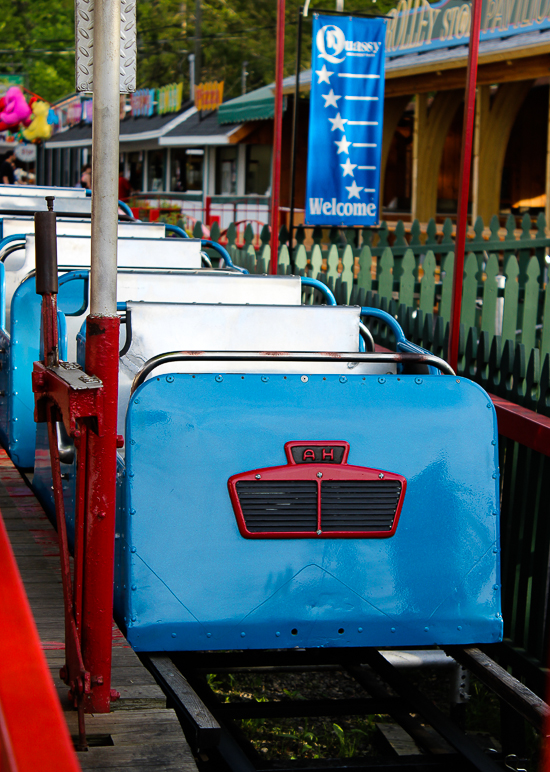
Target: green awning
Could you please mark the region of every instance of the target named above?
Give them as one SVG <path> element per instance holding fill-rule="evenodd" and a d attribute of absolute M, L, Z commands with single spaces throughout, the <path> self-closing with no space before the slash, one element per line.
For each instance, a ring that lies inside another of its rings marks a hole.
<path fill-rule="evenodd" d="M 274 98 L 273 85 L 269 85 L 223 103 L 219 108 L 218 113 L 218 121 L 220 124 L 231 123 L 242 123 L 246 121 L 269 119 L 274 117 Z M 283 109 L 286 109 L 286 99 L 283 102 Z"/>

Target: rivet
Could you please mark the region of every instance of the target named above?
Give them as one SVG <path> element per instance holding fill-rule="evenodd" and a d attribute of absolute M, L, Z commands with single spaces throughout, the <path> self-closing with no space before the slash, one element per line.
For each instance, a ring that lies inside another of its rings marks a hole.
<path fill-rule="evenodd" d="M 493 587 L 493 590 L 497 591 L 499 589 L 499 585 L 497 584 L 496 583 Z"/>
<path fill-rule="evenodd" d="M 137 586 L 136 585 L 132 585 L 131 589 L 132 591 L 136 591 L 137 590 Z"/>
<path fill-rule="evenodd" d="M 318 478 L 322 478 L 323 474 L 322 472 L 318 472 L 317 475 Z"/>
<path fill-rule="evenodd" d="M 301 381 L 305 383 L 308 382 L 308 376 L 303 375 L 302 377 L 301 375 Z"/>
<path fill-rule="evenodd" d="M 280 633 L 278 630 L 275 634 L 276 637 L 280 637 Z"/>
<path fill-rule="evenodd" d="M 391 628 L 391 633 L 395 633 L 396 632 L 396 628 L 394 627 Z"/>
<path fill-rule="evenodd" d="M 487 403 L 487 405 L 486 405 L 488 409 L 491 409 L 492 407 L 492 403 Z"/>
<path fill-rule="evenodd" d="M 492 440 L 491 443 L 493 446 L 496 446 L 496 440 Z"/>
<path fill-rule="evenodd" d="M 137 398 L 134 400 L 134 404 L 139 404 L 140 402 L 139 398 Z"/>
<path fill-rule="evenodd" d="M 495 479 L 497 479 L 498 475 L 496 472 L 492 474 L 492 478 Z"/>
<path fill-rule="evenodd" d="M 244 638 L 246 634 L 245 632 L 241 632 L 241 637 Z"/>
<path fill-rule="evenodd" d="M 217 382 L 221 382 L 223 381 L 223 377 L 222 375 L 218 375 L 215 377 L 215 381 Z"/>
<path fill-rule="evenodd" d="M 137 551 L 137 548 L 134 546 L 131 547 L 131 552 L 134 553 Z"/>
<path fill-rule="evenodd" d="M 493 551 L 494 554 L 497 554 L 498 552 L 498 548 L 494 548 Z"/>
<path fill-rule="evenodd" d="M 176 638 L 176 633 L 172 633 L 171 636 L 172 638 Z"/>
<path fill-rule="evenodd" d="M 415 378 L 415 382 L 417 385 L 421 385 L 423 383 L 423 379 L 421 378 Z"/>
<path fill-rule="evenodd" d="M 340 376 L 339 380 L 342 384 L 347 382 L 347 378 L 344 376 Z"/>
<path fill-rule="evenodd" d="M 456 379 L 456 383 L 460 383 L 460 379 Z"/>
<path fill-rule="evenodd" d="M 493 516 L 496 516 L 494 517 L 498 516 L 498 512 L 494 511 L 496 512 L 493 512 Z"/>
<path fill-rule="evenodd" d="M 174 377 L 170 375 L 166 377 L 166 380 L 168 383 L 172 383 L 174 381 Z"/>
<path fill-rule="evenodd" d="M 134 515 L 136 514 L 136 510 L 134 509 L 130 509 L 130 515 Z"/>
<path fill-rule="evenodd" d="M 261 475 L 260 474 L 256 474 L 255 477 L 257 479 L 261 479 Z"/>
<path fill-rule="evenodd" d="M 265 383 L 266 382 L 268 382 L 269 378 L 269 377 L 264 375 L 264 376 L 261 377 L 261 381 Z"/>
<path fill-rule="evenodd" d="M 131 444 L 134 445 L 136 444 L 136 441 L 133 439 L 131 439 Z"/>
<path fill-rule="evenodd" d="M 321 535 L 322 533 L 322 531 L 321 530 L 317 530 L 317 535 Z"/>
<path fill-rule="evenodd" d="M 424 629 L 425 632 L 428 632 L 429 631 L 429 627 L 427 625 Z"/>
<path fill-rule="evenodd" d="M 358 633 L 362 633 L 363 632 L 363 628 L 361 627 L 358 628 Z"/>
<path fill-rule="evenodd" d="M 462 626 L 460 624 L 458 627 L 457 625 L 457 630 L 460 631 L 462 630 Z"/>
<path fill-rule="evenodd" d="M 380 384 L 384 384 L 386 383 L 386 379 L 382 377 L 381 377 L 377 379 Z"/>
<path fill-rule="evenodd" d="M 213 635 L 211 634 L 213 633 L 209 632 L 207 634 L 206 632 L 206 637 L 209 638 Z"/>
<path fill-rule="evenodd" d="M 384 477 L 384 475 L 381 471 L 381 473 L 379 473 L 378 477 L 381 479 L 385 478 Z"/>
<path fill-rule="evenodd" d="M 134 622 L 138 619 L 137 618 L 136 616 L 132 616 L 131 619 L 132 622 Z"/>

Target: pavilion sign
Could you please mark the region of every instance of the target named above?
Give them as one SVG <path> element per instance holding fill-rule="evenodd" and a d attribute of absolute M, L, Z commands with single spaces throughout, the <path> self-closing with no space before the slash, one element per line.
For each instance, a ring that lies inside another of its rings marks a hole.
<path fill-rule="evenodd" d="M 195 88 L 195 106 L 198 111 L 210 111 L 218 109 L 223 101 L 224 80 L 220 82 L 208 82 L 198 84 Z"/>
<path fill-rule="evenodd" d="M 425 0 L 399 0 L 397 6 L 389 12 L 386 36 L 386 55 L 391 57 L 441 48 L 468 44 L 471 15 L 471 3 L 458 0 L 444 0 L 433 5 Z M 491 40 L 537 30 L 550 29 L 550 0 L 482 0 L 481 40 Z"/>

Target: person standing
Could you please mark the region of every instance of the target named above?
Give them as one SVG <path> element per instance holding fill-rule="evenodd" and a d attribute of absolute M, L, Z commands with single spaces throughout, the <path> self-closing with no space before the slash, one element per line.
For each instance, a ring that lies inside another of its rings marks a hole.
<path fill-rule="evenodd" d="M 82 168 L 81 179 L 81 186 L 86 189 L 91 189 L 91 165 L 87 164 Z"/>
<path fill-rule="evenodd" d="M 14 165 L 16 156 L 14 151 L 8 151 L 0 167 L 0 180 L 2 184 L 15 184 Z"/>
<path fill-rule="evenodd" d="M 132 192 L 132 187 L 130 182 L 124 175 L 124 165 L 120 163 L 119 170 L 119 191 L 118 196 L 120 201 L 124 201 L 125 202 L 129 199 Z"/>

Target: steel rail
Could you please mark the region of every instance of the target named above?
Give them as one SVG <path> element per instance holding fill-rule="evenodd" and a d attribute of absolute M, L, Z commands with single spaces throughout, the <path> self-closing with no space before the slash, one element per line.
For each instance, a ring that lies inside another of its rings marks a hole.
<path fill-rule="evenodd" d="M 454 376 L 454 372 L 447 362 L 433 355 L 412 353 L 347 353 L 325 352 L 321 353 L 301 352 L 249 352 L 182 351 L 162 353 L 148 360 L 135 377 L 132 384 L 131 396 L 156 367 L 174 362 L 199 361 L 236 362 L 240 361 L 273 362 L 345 362 L 395 364 L 422 364 L 434 366 L 444 374 Z"/>

